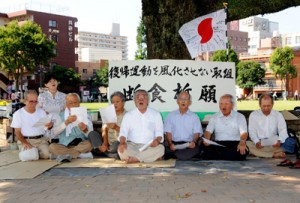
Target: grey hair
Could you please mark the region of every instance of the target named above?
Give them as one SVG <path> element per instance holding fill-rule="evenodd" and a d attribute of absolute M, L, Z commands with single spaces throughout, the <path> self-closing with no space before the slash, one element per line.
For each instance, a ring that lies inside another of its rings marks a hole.
<path fill-rule="evenodd" d="M 192 96 L 190 95 L 188 91 L 182 91 L 178 94 L 177 99 L 179 99 L 180 95 L 184 93 L 186 93 L 189 97 L 190 102 L 192 100 Z"/>
<path fill-rule="evenodd" d="M 225 94 L 221 96 L 220 99 L 220 100 L 225 97 L 226 97 L 230 98 L 230 102 L 234 105 L 235 105 L 235 97 L 234 97 L 230 94 Z"/>
<path fill-rule="evenodd" d="M 111 99 L 115 96 L 117 96 L 121 98 L 122 102 L 125 102 L 125 97 L 123 93 L 119 91 L 115 91 L 117 92 L 112 93 L 110 97 L 111 102 L 113 100 Z"/>
<path fill-rule="evenodd" d="M 77 97 L 77 98 L 80 103 L 80 96 L 76 93 L 69 93 L 65 96 L 67 97 L 65 98 L 73 96 L 76 97 Z"/>
<path fill-rule="evenodd" d="M 139 89 L 135 91 L 134 94 L 134 101 L 136 98 L 137 94 L 141 92 L 146 94 L 147 95 L 147 99 L 148 105 L 150 101 L 150 97 L 147 91 L 143 89 Z"/>
<path fill-rule="evenodd" d="M 36 90 L 27 90 L 26 92 L 25 90 L 24 97 L 26 101 L 28 99 L 28 95 L 32 95 L 31 94 L 38 96 L 38 94 Z"/>
<path fill-rule="evenodd" d="M 142 89 L 139 89 L 135 91 L 134 94 L 134 99 L 135 99 L 138 93 L 141 92 L 145 93 L 149 99 L 149 97 L 148 92 L 146 90 Z"/>

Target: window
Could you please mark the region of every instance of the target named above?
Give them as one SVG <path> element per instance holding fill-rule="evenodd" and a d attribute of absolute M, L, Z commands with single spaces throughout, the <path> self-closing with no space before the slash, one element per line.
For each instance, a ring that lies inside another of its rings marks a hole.
<path fill-rule="evenodd" d="M 96 75 L 97 69 L 93 69 L 93 75 Z"/>
<path fill-rule="evenodd" d="M 299 44 L 300 42 L 300 36 L 296 36 L 296 43 Z"/>
<path fill-rule="evenodd" d="M 54 41 L 54 42 L 58 42 L 58 36 L 56 35 L 50 35 L 50 37 L 49 35 L 50 39 Z"/>
<path fill-rule="evenodd" d="M 57 49 L 53 49 L 53 53 L 56 55 L 58 55 Z"/>
<path fill-rule="evenodd" d="M 287 37 L 286 39 L 286 43 L 287 45 L 291 44 L 291 37 Z"/>
<path fill-rule="evenodd" d="M 87 74 L 87 69 L 82 69 L 82 72 L 85 74 Z"/>
<path fill-rule="evenodd" d="M 51 20 L 49 20 L 49 27 L 57 27 L 57 21 Z"/>

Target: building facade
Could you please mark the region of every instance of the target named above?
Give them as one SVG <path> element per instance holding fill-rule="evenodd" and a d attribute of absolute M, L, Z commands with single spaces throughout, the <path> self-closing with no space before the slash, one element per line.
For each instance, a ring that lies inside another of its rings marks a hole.
<path fill-rule="evenodd" d="M 239 31 L 247 32 L 248 34 L 248 48 L 247 52 L 254 55 L 257 54 L 258 49 L 261 48 L 260 41 L 261 43 L 261 39 L 273 37 L 273 32 L 275 32 L 279 30 L 279 26 L 277 22 L 272 22 L 267 19 L 259 17 L 249 17 L 244 19 L 239 20 Z"/>
<path fill-rule="evenodd" d="M 79 61 L 83 60 L 85 58 L 82 56 L 84 48 L 91 48 L 90 51 L 91 55 L 97 55 L 97 53 L 103 52 L 105 55 L 105 52 L 117 53 L 121 52 L 121 59 L 123 60 L 127 60 L 128 58 L 128 42 L 127 37 L 123 36 L 120 36 L 120 28 L 119 24 L 114 23 L 112 26 L 112 30 L 110 34 L 104 34 L 92 32 L 79 31 L 77 36 L 76 38 L 78 42 L 78 50 L 77 52 L 79 56 Z M 107 58 L 97 58 L 99 59 L 94 58 L 94 60 L 107 60 Z M 119 58 L 117 55 L 116 59 Z"/>
<path fill-rule="evenodd" d="M 38 89 L 38 87 L 42 86 L 42 82 L 43 74 L 51 69 L 52 65 L 59 65 L 67 68 L 71 68 L 75 69 L 75 63 L 78 59 L 78 56 L 75 51 L 78 45 L 75 37 L 78 33 L 77 22 L 77 18 L 73 17 L 60 15 L 52 13 L 47 13 L 25 9 L 20 11 L 12 12 L 4 14 L 0 14 L 0 26 L 4 26 L 10 22 L 14 20 L 18 21 L 20 23 L 28 21 L 32 21 L 40 26 L 44 34 L 56 43 L 55 49 L 56 57 L 50 60 L 48 67 L 41 67 L 37 68 L 34 74 L 26 73 L 22 79 L 23 86 L 18 89 Z M 3 87 L 2 90 L 7 92 L 7 88 Z M 17 88 L 13 86 L 13 89 Z"/>
<path fill-rule="evenodd" d="M 45 34 L 56 43 L 56 47 L 54 51 L 56 52 L 57 56 L 51 60 L 51 64 L 56 64 L 61 66 L 75 68 L 75 61 L 79 58 L 75 52 L 78 45 L 75 37 L 78 33 L 77 22 L 77 18 L 68 16 L 64 16 L 50 13 L 46 13 L 35 11 L 27 10 L 19 11 L 7 14 L 10 21 L 15 20 L 19 22 L 32 21 L 36 23 L 41 26 L 43 33 Z"/>

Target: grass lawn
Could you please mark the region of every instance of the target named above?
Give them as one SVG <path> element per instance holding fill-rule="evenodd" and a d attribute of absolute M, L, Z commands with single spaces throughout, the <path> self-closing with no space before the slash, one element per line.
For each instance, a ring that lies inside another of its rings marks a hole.
<path fill-rule="evenodd" d="M 274 107 L 272 108 L 279 111 L 286 110 L 293 110 L 295 106 L 300 106 L 300 101 L 289 100 L 283 101 L 285 100 L 276 100 L 274 103 Z M 246 100 L 244 101 L 236 102 L 237 104 L 237 109 L 240 110 L 255 110 L 259 109 L 259 107 L 258 100 Z"/>
<path fill-rule="evenodd" d="M 289 100 L 285 101 L 281 100 L 277 100 L 274 104 L 274 109 L 277 110 L 281 111 L 284 110 L 293 110 L 295 106 L 300 106 L 300 101 Z M 237 109 L 240 110 L 255 110 L 259 109 L 258 100 L 246 100 L 244 101 L 236 102 L 237 104 Z M 81 106 L 86 106 L 88 110 L 96 111 L 100 110 L 98 109 L 104 107 L 108 106 L 108 103 L 81 103 Z"/>
<path fill-rule="evenodd" d="M 98 112 L 99 108 L 100 108 L 108 106 L 108 103 L 100 103 L 94 102 L 96 103 L 81 103 L 80 106 L 88 107 L 86 108 L 89 110 L 93 110 L 91 111 L 97 110 Z"/>

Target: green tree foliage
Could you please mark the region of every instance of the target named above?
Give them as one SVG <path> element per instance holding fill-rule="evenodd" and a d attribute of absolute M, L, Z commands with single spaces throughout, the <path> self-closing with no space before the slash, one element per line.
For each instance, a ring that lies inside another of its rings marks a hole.
<path fill-rule="evenodd" d="M 292 61 L 294 57 L 294 52 L 292 48 L 288 47 L 283 47 L 285 48 L 276 48 L 274 52 L 272 54 L 270 58 L 270 68 L 273 72 L 275 76 L 281 80 L 283 88 L 284 87 L 286 91 L 287 89 L 287 83 L 288 79 L 294 78 L 297 77 L 297 71 L 296 67 L 292 65 Z"/>
<path fill-rule="evenodd" d="M 80 83 L 81 83 L 80 75 L 74 71 L 74 69 L 61 66 L 58 65 L 54 65 L 50 73 L 54 74 L 57 78 L 59 82 L 59 89 L 63 92 L 78 91 Z"/>
<path fill-rule="evenodd" d="M 136 40 L 138 49 L 137 50 L 135 53 L 135 60 L 140 60 L 147 59 L 147 52 L 146 35 L 146 29 L 142 19 L 141 18 L 140 23 L 137 29 L 137 35 Z"/>
<path fill-rule="evenodd" d="M 213 61 L 218 61 L 227 62 L 227 50 L 218 50 L 217 52 L 216 50 L 210 60 Z M 236 53 L 233 49 L 229 48 L 228 58 L 228 62 L 234 62 L 236 66 L 239 62 L 239 61 L 238 57 Z"/>
<path fill-rule="evenodd" d="M 0 27 L 0 68 L 8 73 L 13 75 L 16 85 L 18 91 L 19 84 L 24 73 L 27 72 L 31 73 L 35 70 L 41 65 L 47 65 L 49 59 L 55 56 L 53 51 L 55 46 L 54 42 L 48 39 L 42 31 L 40 26 L 30 21 L 28 21 L 19 25 L 17 21 L 13 21 L 6 26 Z"/>
<path fill-rule="evenodd" d="M 260 14 L 274 13 L 285 9 L 291 7 L 300 5 L 300 0 L 287 1 L 277 0 L 268 1 L 264 0 L 230 0 L 226 1 L 222 0 L 187 0 L 183 1 L 175 0 L 142 0 L 142 18 L 146 28 L 147 48 L 147 59 L 190 59 L 190 55 L 186 47 L 184 42 L 179 35 L 178 31 L 182 25 L 196 18 L 218 10 L 223 8 L 223 2 L 228 2 L 228 21 L 236 20 Z"/>
<path fill-rule="evenodd" d="M 260 66 L 260 64 L 256 62 L 252 61 L 241 61 L 237 66 L 237 75 L 236 82 L 239 87 L 252 90 L 254 86 L 258 85 L 262 85 L 265 84 L 264 80 L 262 79 L 266 76 L 265 75 L 266 70 Z"/>
<path fill-rule="evenodd" d="M 98 87 L 103 86 L 108 87 L 108 61 L 106 61 L 103 67 L 100 67 L 98 71 L 97 69 L 96 75 L 93 76 L 92 80 L 93 82 L 92 86 L 96 86 Z"/>

